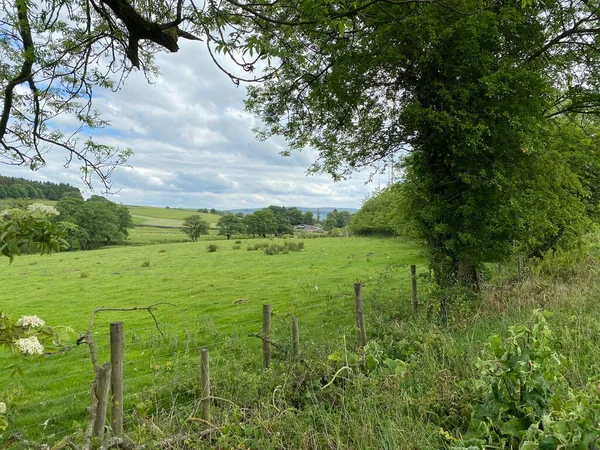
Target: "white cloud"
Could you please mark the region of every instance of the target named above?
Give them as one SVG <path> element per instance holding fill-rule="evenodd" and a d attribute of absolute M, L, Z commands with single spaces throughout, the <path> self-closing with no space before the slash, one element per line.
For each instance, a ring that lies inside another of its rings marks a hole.
<path fill-rule="evenodd" d="M 375 186 L 365 183 L 369 174 L 358 174 L 348 181 L 335 183 L 326 175 L 306 177 L 306 170 L 318 155 L 313 149 L 294 153 L 286 158 L 279 154 L 287 148 L 284 139 L 271 139 L 265 142 L 256 141 L 253 129 L 260 124 L 258 120 L 244 110 L 244 89 L 235 86 L 210 60 L 203 46 L 192 42 L 184 42 L 178 54 L 160 54 L 156 60 L 163 74 L 150 85 L 141 73 L 133 73 L 119 92 L 96 91 L 94 104 L 104 117 L 112 122 L 112 128 L 94 131 L 93 135 L 98 141 L 133 150 L 134 154 L 129 161 L 130 167 L 118 167 L 113 174 L 114 201 L 130 204 L 183 207 L 214 207 L 220 209 L 267 206 L 271 204 L 294 206 L 317 206 L 359 207 L 362 200 Z M 48 156 L 48 166 L 33 174 L 25 168 L 4 167 L 0 174 L 59 182 L 67 182 L 83 188 L 75 161 L 69 169 L 63 168 L 65 154 L 55 151 Z M 72 128 L 74 124 L 69 116 L 53 120 L 55 126 Z"/>

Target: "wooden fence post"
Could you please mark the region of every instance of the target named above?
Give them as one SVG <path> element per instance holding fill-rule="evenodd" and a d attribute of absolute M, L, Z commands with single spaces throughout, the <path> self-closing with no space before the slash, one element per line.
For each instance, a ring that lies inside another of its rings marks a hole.
<path fill-rule="evenodd" d="M 520 255 L 517 258 L 517 274 L 519 278 L 521 278 L 523 273 L 524 259 L 524 257 Z"/>
<path fill-rule="evenodd" d="M 412 306 L 413 312 L 417 312 L 418 306 L 417 284 L 416 273 L 416 265 L 411 265 L 410 268 L 411 277 L 412 295 Z"/>
<path fill-rule="evenodd" d="M 499 261 L 497 265 L 497 270 L 498 274 L 502 274 L 502 269 L 503 271 L 502 265 L 501 261 L 500 263 Z"/>
<path fill-rule="evenodd" d="M 98 368 L 98 382 L 95 394 L 98 401 L 96 410 L 95 421 L 93 431 L 93 435 L 98 437 L 102 441 L 104 435 L 109 395 L 111 375 L 111 366 L 108 362 Z"/>
<path fill-rule="evenodd" d="M 110 344 L 111 348 L 110 352 L 111 360 L 111 390 L 112 394 L 111 407 L 111 427 L 114 436 L 119 437 L 123 436 L 123 346 L 124 342 L 123 327 L 123 322 L 114 322 L 110 324 Z"/>
<path fill-rule="evenodd" d="M 300 354 L 299 345 L 299 335 L 298 320 L 297 316 L 292 316 L 292 336 L 293 350 L 293 354 L 295 358 L 299 358 Z"/>
<path fill-rule="evenodd" d="M 210 389 L 209 361 L 209 354 L 208 349 L 203 347 L 201 350 L 201 365 L 200 369 L 201 393 L 202 397 L 201 402 L 201 418 L 207 421 L 210 420 L 210 398 L 211 394 Z"/>
<path fill-rule="evenodd" d="M 362 297 L 362 283 L 354 283 L 355 310 L 355 314 L 357 329 L 358 343 L 360 347 L 364 347 L 367 343 L 367 339 L 365 323 L 364 317 Z"/>
<path fill-rule="evenodd" d="M 269 368 L 271 357 L 270 335 L 271 333 L 271 305 L 266 303 L 263 307 L 263 317 L 262 321 L 263 329 L 262 328 L 263 334 L 262 348 L 263 360 L 263 369 Z"/>

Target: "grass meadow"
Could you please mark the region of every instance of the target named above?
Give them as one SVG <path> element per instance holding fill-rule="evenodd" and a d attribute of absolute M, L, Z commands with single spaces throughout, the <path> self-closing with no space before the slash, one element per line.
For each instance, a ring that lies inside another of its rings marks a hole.
<path fill-rule="evenodd" d="M 126 341 L 125 374 L 126 401 L 124 406 L 130 417 L 142 406 L 148 390 L 166 390 L 175 379 L 184 386 L 194 382 L 182 368 L 196 367 L 199 346 L 208 346 L 213 364 L 231 367 L 231 361 L 239 361 L 238 370 L 260 373 L 260 340 L 247 335 L 261 330 L 261 304 L 270 303 L 273 309 L 274 340 L 289 341 L 288 323 L 292 314 L 299 317 L 301 342 L 305 345 L 342 344 L 345 335 L 353 337 L 353 283 L 360 279 L 364 284 L 365 306 L 370 317 L 380 309 L 409 307 L 409 265 L 424 263 L 418 247 L 402 239 L 352 238 L 301 239 L 305 243 L 303 251 L 269 256 L 261 250 L 248 250 L 264 240 L 216 241 L 217 252 L 208 253 L 206 241 L 112 248 L 83 252 L 68 252 L 46 256 L 29 255 L 16 258 L 12 265 L 6 264 L 0 273 L 0 296 L 3 310 L 15 317 L 35 313 L 50 325 L 70 327 L 73 331 L 65 340 L 70 344 L 88 327 L 91 312 L 98 307 L 114 308 L 141 307 L 157 304 L 156 317 L 166 338 L 161 337 L 150 315 L 144 312 L 108 312 L 99 314 L 95 320 L 94 335 L 101 361 L 107 360 L 109 321 L 124 321 Z M 30 438 L 52 440 L 85 426 L 89 384 L 93 376 L 87 346 L 73 346 L 71 351 L 49 357 L 42 364 L 21 360 L 22 375 L 13 377 L 11 369 L 0 372 L 0 396 L 9 404 L 11 428 Z M 7 367 L 14 363 L 15 356 L 1 354 L 0 366 Z"/>
<path fill-rule="evenodd" d="M 14 317 L 36 314 L 60 331 L 71 350 L 36 361 L 0 353 L 0 400 L 8 405 L 9 430 L 0 435 L 0 448 L 27 449 L 37 447 L 24 442 L 49 443 L 65 449 L 65 436 L 81 444 L 93 371 L 87 346 L 73 344 L 81 332 L 87 329 L 93 309 L 157 306 L 156 323 L 147 312 L 101 312 L 96 318 L 93 335 L 101 363 L 108 360 L 110 321 L 125 322 L 125 428 L 129 439 L 148 448 L 276 450 L 440 449 L 456 447 L 459 437 L 469 429 L 469 420 L 484 400 L 490 380 L 482 375 L 481 364 L 491 359 L 487 343 L 509 340 L 509 326 L 529 327 L 533 310 L 543 309 L 551 334 L 544 335 L 560 363 L 560 379 L 569 389 L 557 390 L 552 417 L 569 416 L 575 425 L 578 413 L 562 395 L 587 392 L 600 381 L 600 307 L 600 252 L 597 237 L 591 236 L 590 255 L 570 267 L 558 260 L 528 261 L 521 277 L 516 274 L 516 262 L 506 262 L 500 274 L 495 264 L 486 267 L 482 292 L 476 296 L 460 291 L 441 292 L 429 281 L 422 249 L 404 238 L 331 237 L 227 240 L 213 233 L 195 244 L 179 231 L 160 227 L 163 220 L 181 220 L 172 213 L 188 215 L 191 211 L 140 207 L 136 220 L 149 225 L 132 230 L 128 245 L 91 251 L 20 256 L 0 271 L 0 308 Z M 202 397 L 198 381 L 199 353 L 201 346 L 209 348 L 213 404 L 210 424 L 198 419 L 198 399 Z M 353 283 L 361 280 L 369 344 L 359 351 L 354 338 Z M 270 369 L 262 370 L 260 333 L 262 304 L 272 304 L 272 341 L 276 344 Z M 420 309 L 416 314 L 411 311 L 409 264 L 417 264 Z M 291 315 L 299 317 L 301 361 L 291 357 Z M 267 255 L 263 246 L 287 243 L 304 244 L 300 252 Z M 442 297 L 449 303 L 448 322 L 442 323 L 439 313 Z M 402 373 L 390 373 L 387 360 L 401 361 Z M 377 364 L 367 369 L 368 357 Z"/>

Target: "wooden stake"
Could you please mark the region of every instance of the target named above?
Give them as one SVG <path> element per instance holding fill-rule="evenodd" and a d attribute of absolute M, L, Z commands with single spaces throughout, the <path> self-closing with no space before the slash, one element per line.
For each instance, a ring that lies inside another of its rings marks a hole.
<path fill-rule="evenodd" d="M 210 389 L 209 362 L 209 353 L 207 348 L 201 348 L 201 366 L 200 370 L 201 390 L 202 399 L 201 402 L 201 418 L 207 421 L 211 420 L 210 419 L 210 398 L 211 394 Z"/>
<path fill-rule="evenodd" d="M 412 306 L 413 312 L 417 312 L 418 308 L 417 282 L 416 275 L 416 265 L 411 265 L 410 268 L 411 277 L 412 295 Z"/>
<path fill-rule="evenodd" d="M 299 345 L 299 335 L 298 320 L 297 316 L 292 316 L 292 333 L 293 353 L 295 358 L 299 358 L 300 354 Z"/>
<path fill-rule="evenodd" d="M 523 273 L 524 260 L 523 256 L 518 256 L 517 259 L 517 274 L 519 278 L 521 278 Z"/>
<path fill-rule="evenodd" d="M 111 390 L 112 394 L 111 409 L 111 426 L 114 437 L 122 437 L 123 433 L 123 349 L 124 345 L 123 322 L 112 322 L 110 326 L 111 362 Z"/>
<path fill-rule="evenodd" d="M 358 346 L 363 347 L 367 344 L 367 339 L 365 323 L 364 317 L 362 297 L 362 287 L 361 283 L 355 283 L 354 286 L 355 308 L 355 313 L 356 321 L 358 332 L 357 334 L 358 338 Z"/>
<path fill-rule="evenodd" d="M 271 305 L 266 303 L 263 307 L 263 318 L 262 322 L 263 328 L 262 330 L 264 339 L 262 343 L 263 365 L 263 370 L 269 367 L 271 359 L 271 347 L 269 341 L 270 341 L 271 325 Z"/>
<path fill-rule="evenodd" d="M 93 435 L 99 437 L 102 442 L 102 440 L 104 435 L 109 398 L 109 394 L 111 377 L 111 366 L 108 362 L 98 368 L 98 383 L 96 387 L 96 397 L 98 401 L 96 411 L 96 415 L 93 432 Z"/>

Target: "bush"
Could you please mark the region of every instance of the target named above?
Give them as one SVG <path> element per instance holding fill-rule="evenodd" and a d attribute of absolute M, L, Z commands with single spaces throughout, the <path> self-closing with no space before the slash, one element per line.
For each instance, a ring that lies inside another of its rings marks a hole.
<path fill-rule="evenodd" d="M 239 245 L 235 245 L 231 248 L 234 250 L 238 250 L 242 247 Z"/>
<path fill-rule="evenodd" d="M 219 247 L 215 244 L 211 244 L 207 246 L 207 251 L 210 252 L 216 252 L 218 248 Z"/>
<path fill-rule="evenodd" d="M 150 260 L 145 260 L 141 265 L 141 267 L 149 267 L 150 265 Z"/>
<path fill-rule="evenodd" d="M 597 383 L 588 383 L 587 387 L 569 385 L 562 372 L 568 365 L 566 359 L 551 348 L 551 332 L 541 311 L 535 311 L 530 323 L 516 325 L 509 328 L 510 335 L 503 339 L 496 335 L 490 337 L 485 356 L 477 362 L 480 375 L 477 385 L 482 396 L 474 412 L 467 430 L 457 439 L 443 430 L 441 432 L 446 439 L 457 442 L 452 448 L 463 450 L 490 448 L 518 448 L 522 449 L 593 448 L 600 433 L 595 424 L 600 421 L 600 412 L 598 408 L 599 394 Z"/>
<path fill-rule="evenodd" d="M 273 255 L 282 253 L 286 254 L 290 252 L 298 252 L 304 249 L 304 242 L 285 242 L 282 244 L 270 244 L 264 247 L 264 253 L 267 255 Z"/>
<path fill-rule="evenodd" d="M 262 249 L 266 249 L 270 244 L 266 243 L 262 242 L 264 243 L 256 243 L 253 245 L 249 245 L 247 248 L 248 251 L 257 251 Z"/>
<path fill-rule="evenodd" d="M 241 240 L 237 240 L 236 239 L 235 244 L 239 244 L 238 245 L 242 243 L 242 241 Z"/>

